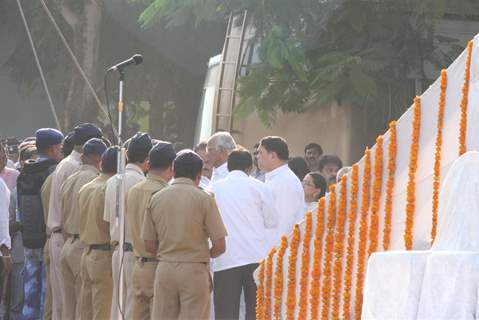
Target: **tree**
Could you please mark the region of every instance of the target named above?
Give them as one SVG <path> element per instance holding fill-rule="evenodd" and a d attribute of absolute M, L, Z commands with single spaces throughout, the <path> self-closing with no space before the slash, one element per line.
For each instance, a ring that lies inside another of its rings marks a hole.
<path fill-rule="evenodd" d="M 255 110 L 267 126 L 273 122 L 277 112 L 302 112 L 314 101 L 324 106 L 334 100 L 346 105 L 351 105 L 368 112 L 370 135 L 375 136 L 378 131 L 382 131 L 389 120 L 398 116 L 410 105 L 412 96 L 422 91 L 431 81 L 425 74 L 425 65 L 430 64 L 438 68 L 447 66 L 462 48 L 454 40 L 435 33 L 436 26 L 447 13 L 454 13 L 459 19 L 470 19 L 470 14 L 479 12 L 476 2 L 469 0 L 455 1 L 453 5 L 446 0 L 426 0 L 422 1 L 406 0 L 397 1 L 379 0 L 374 1 L 346 0 L 315 1 L 305 0 L 290 1 L 286 0 L 212 0 L 200 1 L 178 0 L 153 0 L 141 15 L 139 20 L 144 25 L 160 23 L 170 27 L 181 25 L 186 21 L 195 21 L 197 25 L 205 21 L 219 20 L 224 21 L 229 14 L 246 10 L 253 16 L 257 39 L 257 50 L 260 62 L 250 65 L 248 74 L 240 79 L 238 92 L 241 98 L 236 110 L 237 114 L 246 114 Z"/>

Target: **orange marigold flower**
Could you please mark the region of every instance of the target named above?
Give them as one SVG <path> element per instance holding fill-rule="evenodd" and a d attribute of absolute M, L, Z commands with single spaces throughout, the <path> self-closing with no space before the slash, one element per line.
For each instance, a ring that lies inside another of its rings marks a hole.
<path fill-rule="evenodd" d="M 378 213 L 380 208 L 380 203 L 382 183 L 383 171 L 383 137 L 379 136 L 376 140 L 375 152 L 374 169 L 374 177 L 372 197 L 371 206 L 371 223 L 369 229 L 369 240 L 368 257 L 377 250 L 378 240 L 379 217 Z"/>
<path fill-rule="evenodd" d="M 318 316 L 320 297 L 320 287 L 321 269 L 322 251 L 324 228 L 325 202 L 325 198 L 324 197 L 319 200 L 317 213 L 316 216 L 316 220 L 315 233 L 313 245 L 314 250 L 313 257 L 313 268 L 311 273 L 310 306 L 310 315 L 312 320 L 318 320 Z"/>
<path fill-rule="evenodd" d="M 297 257 L 300 240 L 300 232 L 299 225 L 295 224 L 291 241 L 290 252 L 288 264 L 288 279 L 286 303 L 287 309 L 286 315 L 286 319 L 291 320 L 295 319 L 296 295 L 296 271 Z"/>
<path fill-rule="evenodd" d="M 258 276 L 258 283 L 256 295 L 256 319 L 260 320 L 264 319 L 264 266 L 264 260 L 262 259 L 260 263 L 260 266 Z"/>
<path fill-rule="evenodd" d="M 264 291 L 265 295 L 264 302 L 264 319 L 271 319 L 271 303 L 272 281 L 273 259 L 274 254 L 276 253 L 276 249 L 272 248 L 269 253 L 266 262 L 266 270 L 265 287 Z"/>
<path fill-rule="evenodd" d="M 273 291 L 274 299 L 274 319 L 279 320 L 282 318 L 281 315 L 282 298 L 283 290 L 283 258 L 288 245 L 287 237 L 283 235 L 281 238 L 281 241 L 277 256 L 275 273 L 274 278 L 274 293 Z"/>
<path fill-rule="evenodd" d="M 303 240 L 302 254 L 301 269 L 300 288 L 299 307 L 298 319 L 304 319 L 307 317 L 308 297 L 307 299 L 308 291 L 309 270 L 310 260 L 310 245 L 312 234 L 311 235 L 312 227 L 312 213 L 308 212 L 305 216 L 305 230 Z"/>
<path fill-rule="evenodd" d="M 462 88 L 462 97 L 460 106 L 461 110 L 460 121 L 459 144 L 459 155 L 465 154 L 466 150 L 466 144 L 467 122 L 468 96 L 469 96 L 470 71 L 471 60 L 472 56 L 473 42 L 472 40 L 468 42 L 467 49 L 467 55 L 465 68 L 464 81 Z"/>
<path fill-rule="evenodd" d="M 388 165 L 387 167 L 388 171 L 386 187 L 385 203 L 385 207 L 384 209 L 385 213 L 383 235 L 383 248 L 385 252 L 389 249 L 391 233 L 392 227 L 391 228 L 392 214 L 392 201 L 394 186 L 394 181 L 396 169 L 397 143 L 396 121 L 392 121 L 389 126 L 390 130 L 389 144 L 388 149 Z"/>
<path fill-rule="evenodd" d="M 413 242 L 414 217 L 415 211 L 415 196 L 416 174 L 418 162 L 419 140 L 420 134 L 421 112 L 421 102 L 420 97 L 416 96 L 414 100 L 412 134 L 412 140 L 410 148 L 410 154 L 409 167 L 406 202 L 406 223 L 404 235 L 405 246 L 406 250 L 411 250 Z"/>

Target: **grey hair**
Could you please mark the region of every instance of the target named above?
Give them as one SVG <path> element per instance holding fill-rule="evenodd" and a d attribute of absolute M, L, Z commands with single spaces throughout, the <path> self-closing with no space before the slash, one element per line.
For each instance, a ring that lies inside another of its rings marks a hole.
<path fill-rule="evenodd" d="M 236 147 L 236 144 L 234 139 L 229 132 L 227 132 L 221 131 L 223 132 L 218 132 L 214 134 L 210 137 L 208 141 L 208 145 L 213 145 L 218 148 L 222 148 L 223 149 L 228 153 L 232 152 Z"/>

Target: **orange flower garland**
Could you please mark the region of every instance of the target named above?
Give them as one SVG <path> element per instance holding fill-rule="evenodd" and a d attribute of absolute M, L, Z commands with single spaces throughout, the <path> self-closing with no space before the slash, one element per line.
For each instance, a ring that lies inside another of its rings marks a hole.
<path fill-rule="evenodd" d="M 462 88 L 462 96 L 460 108 L 461 110 L 460 124 L 459 141 L 459 155 L 465 154 L 466 150 L 466 142 L 467 120 L 468 99 L 469 91 L 470 69 L 473 44 L 472 40 L 468 42 L 467 49 L 467 55 L 465 68 L 464 81 Z"/>
<path fill-rule="evenodd" d="M 324 229 L 324 221 L 325 201 L 324 197 L 319 200 L 317 214 L 317 219 L 315 229 L 314 245 L 313 264 L 313 268 L 311 274 L 310 304 L 311 308 L 310 309 L 311 320 L 318 320 L 319 303 L 320 285 L 321 271 L 322 249 Z"/>
<path fill-rule="evenodd" d="M 334 247 L 334 232 L 336 209 L 336 194 L 335 185 L 331 185 L 329 188 L 328 209 L 326 242 L 325 245 L 325 251 L 323 268 L 324 271 L 322 281 L 322 301 L 321 318 L 327 320 L 325 319 L 329 319 L 330 304 L 332 275 L 332 263 Z"/>
<path fill-rule="evenodd" d="M 274 302 L 273 311 L 274 319 L 279 320 L 282 318 L 281 315 L 282 296 L 283 290 L 283 258 L 286 250 L 288 246 L 287 237 L 283 235 L 281 238 L 281 242 L 278 251 L 276 263 L 276 269 L 274 279 L 274 293 L 273 291 L 274 298 Z"/>
<path fill-rule="evenodd" d="M 356 275 L 355 300 L 355 315 L 356 319 L 360 319 L 361 315 L 362 303 L 363 281 L 364 280 L 366 247 L 367 245 L 368 218 L 370 190 L 371 168 L 370 151 L 368 147 L 365 152 L 364 163 L 364 171 L 362 179 L 362 191 L 360 215 L 359 238 L 357 257 L 358 257 Z"/>
<path fill-rule="evenodd" d="M 347 253 L 344 279 L 343 298 L 343 310 L 342 319 L 349 319 L 350 315 L 351 297 L 351 291 L 354 257 L 354 253 L 356 221 L 356 215 L 358 204 L 357 200 L 358 194 L 358 182 L 359 176 L 358 164 L 353 164 L 351 172 L 351 180 L 350 205 L 348 219 L 348 230 L 347 249 Z"/>
<path fill-rule="evenodd" d="M 389 143 L 388 148 L 388 173 L 386 185 L 385 206 L 384 212 L 385 211 L 383 235 L 383 250 L 386 251 L 389 249 L 391 234 L 392 226 L 391 228 L 392 214 L 392 199 L 394 186 L 394 182 L 396 167 L 397 141 L 396 122 L 392 121 L 389 125 L 390 131 Z"/>
<path fill-rule="evenodd" d="M 437 230 L 438 215 L 439 203 L 439 194 L 441 171 L 441 162 L 442 140 L 442 133 L 443 127 L 445 106 L 446 100 L 447 78 L 447 72 L 444 68 L 441 72 L 441 90 L 439 100 L 438 112 L 437 117 L 437 130 L 435 146 L 435 155 L 434 168 L 433 185 L 432 208 L 432 220 L 431 239 L 431 243 L 433 243 L 435 239 Z"/>
<path fill-rule="evenodd" d="M 272 280 L 273 258 L 273 257 L 277 250 L 273 247 L 270 251 L 267 258 L 266 263 L 266 271 L 265 286 L 264 295 L 265 293 L 264 302 L 264 319 L 271 319 L 271 302 Z"/>
<path fill-rule="evenodd" d="M 380 207 L 381 190 L 382 186 L 383 166 L 383 138 L 380 134 L 376 140 L 375 152 L 374 169 L 374 176 L 373 189 L 371 203 L 371 221 L 369 231 L 369 240 L 368 257 L 377 250 L 378 240 L 379 217 L 378 214 Z"/>
<path fill-rule="evenodd" d="M 419 137 L 420 135 L 421 109 L 421 102 L 420 97 L 416 96 L 414 100 L 412 134 L 412 139 L 410 149 L 409 171 L 408 175 L 406 213 L 406 223 L 404 235 L 405 246 L 406 250 L 411 250 L 413 242 L 413 234 L 414 220 L 415 208 L 416 174 L 418 162 Z"/>
<path fill-rule="evenodd" d="M 301 274 L 300 283 L 299 311 L 298 315 L 298 319 L 305 319 L 307 316 L 308 299 L 307 296 L 308 292 L 308 288 L 310 257 L 310 246 L 312 226 L 312 213 L 308 212 L 305 216 L 305 230 L 303 239 L 302 256 Z"/>
<path fill-rule="evenodd" d="M 336 319 L 340 318 L 340 310 L 342 279 L 343 268 L 342 264 L 344 253 L 344 242 L 345 236 L 344 232 L 346 217 L 347 188 L 347 177 L 345 174 L 340 181 L 340 192 L 335 235 L 334 252 L 334 282 L 332 306 L 332 318 Z"/>
<path fill-rule="evenodd" d="M 300 232 L 299 225 L 295 223 L 291 241 L 290 252 L 288 264 L 288 280 L 286 304 L 287 308 L 286 319 L 290 320 L 294 319 L 295 308 L 296 304 L 296 269 L 297 257 L 300 240 Z"/>
<path fill-rule="evenodd" d="M 256 295 L 256 319 L 260 320 L 264 319 L 264 259 L 262 259 L 259 266 L 258 283 Z"/>

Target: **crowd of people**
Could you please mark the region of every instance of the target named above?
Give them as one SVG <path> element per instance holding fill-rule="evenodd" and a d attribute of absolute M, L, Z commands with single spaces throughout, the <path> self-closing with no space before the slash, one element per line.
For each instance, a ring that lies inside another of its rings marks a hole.
<path fill-rule="evenodd" d="M 305 145 L 303 156 L 291 157 L 286 140 L 276 136 L 264 137 L 250 150 L 238 145 L 228 132 L 218 132 L 192 149 L 176 151 L 172 143 L 151 138 L 148 134 L 139 132 L 125 142 L 127 164 L 123 175 L 117 173 L 119 146 L 112 146 L 99 127 L 89 123 L 77 125 L 66 137 L 60 131 L 50 128 L 37 129 L 34 136 L 15 143 L 0 144 L 0 264 L 5 295 L 2 301 L 5 315 L 11 319 L 228 319 L 255 319 L 256 288 L 253 273 L 270 248 L 279 244 L 280 236 L 291 232 L 295 223 L 303 219 L 306 212 L 315 210 L 318 201 L 327 191 L 328 186 L 348 170 L 337 156 L 324 154 L 320 144 L 312 143 Z M 122 238 L 122 217 L 125 227 Z"/>

